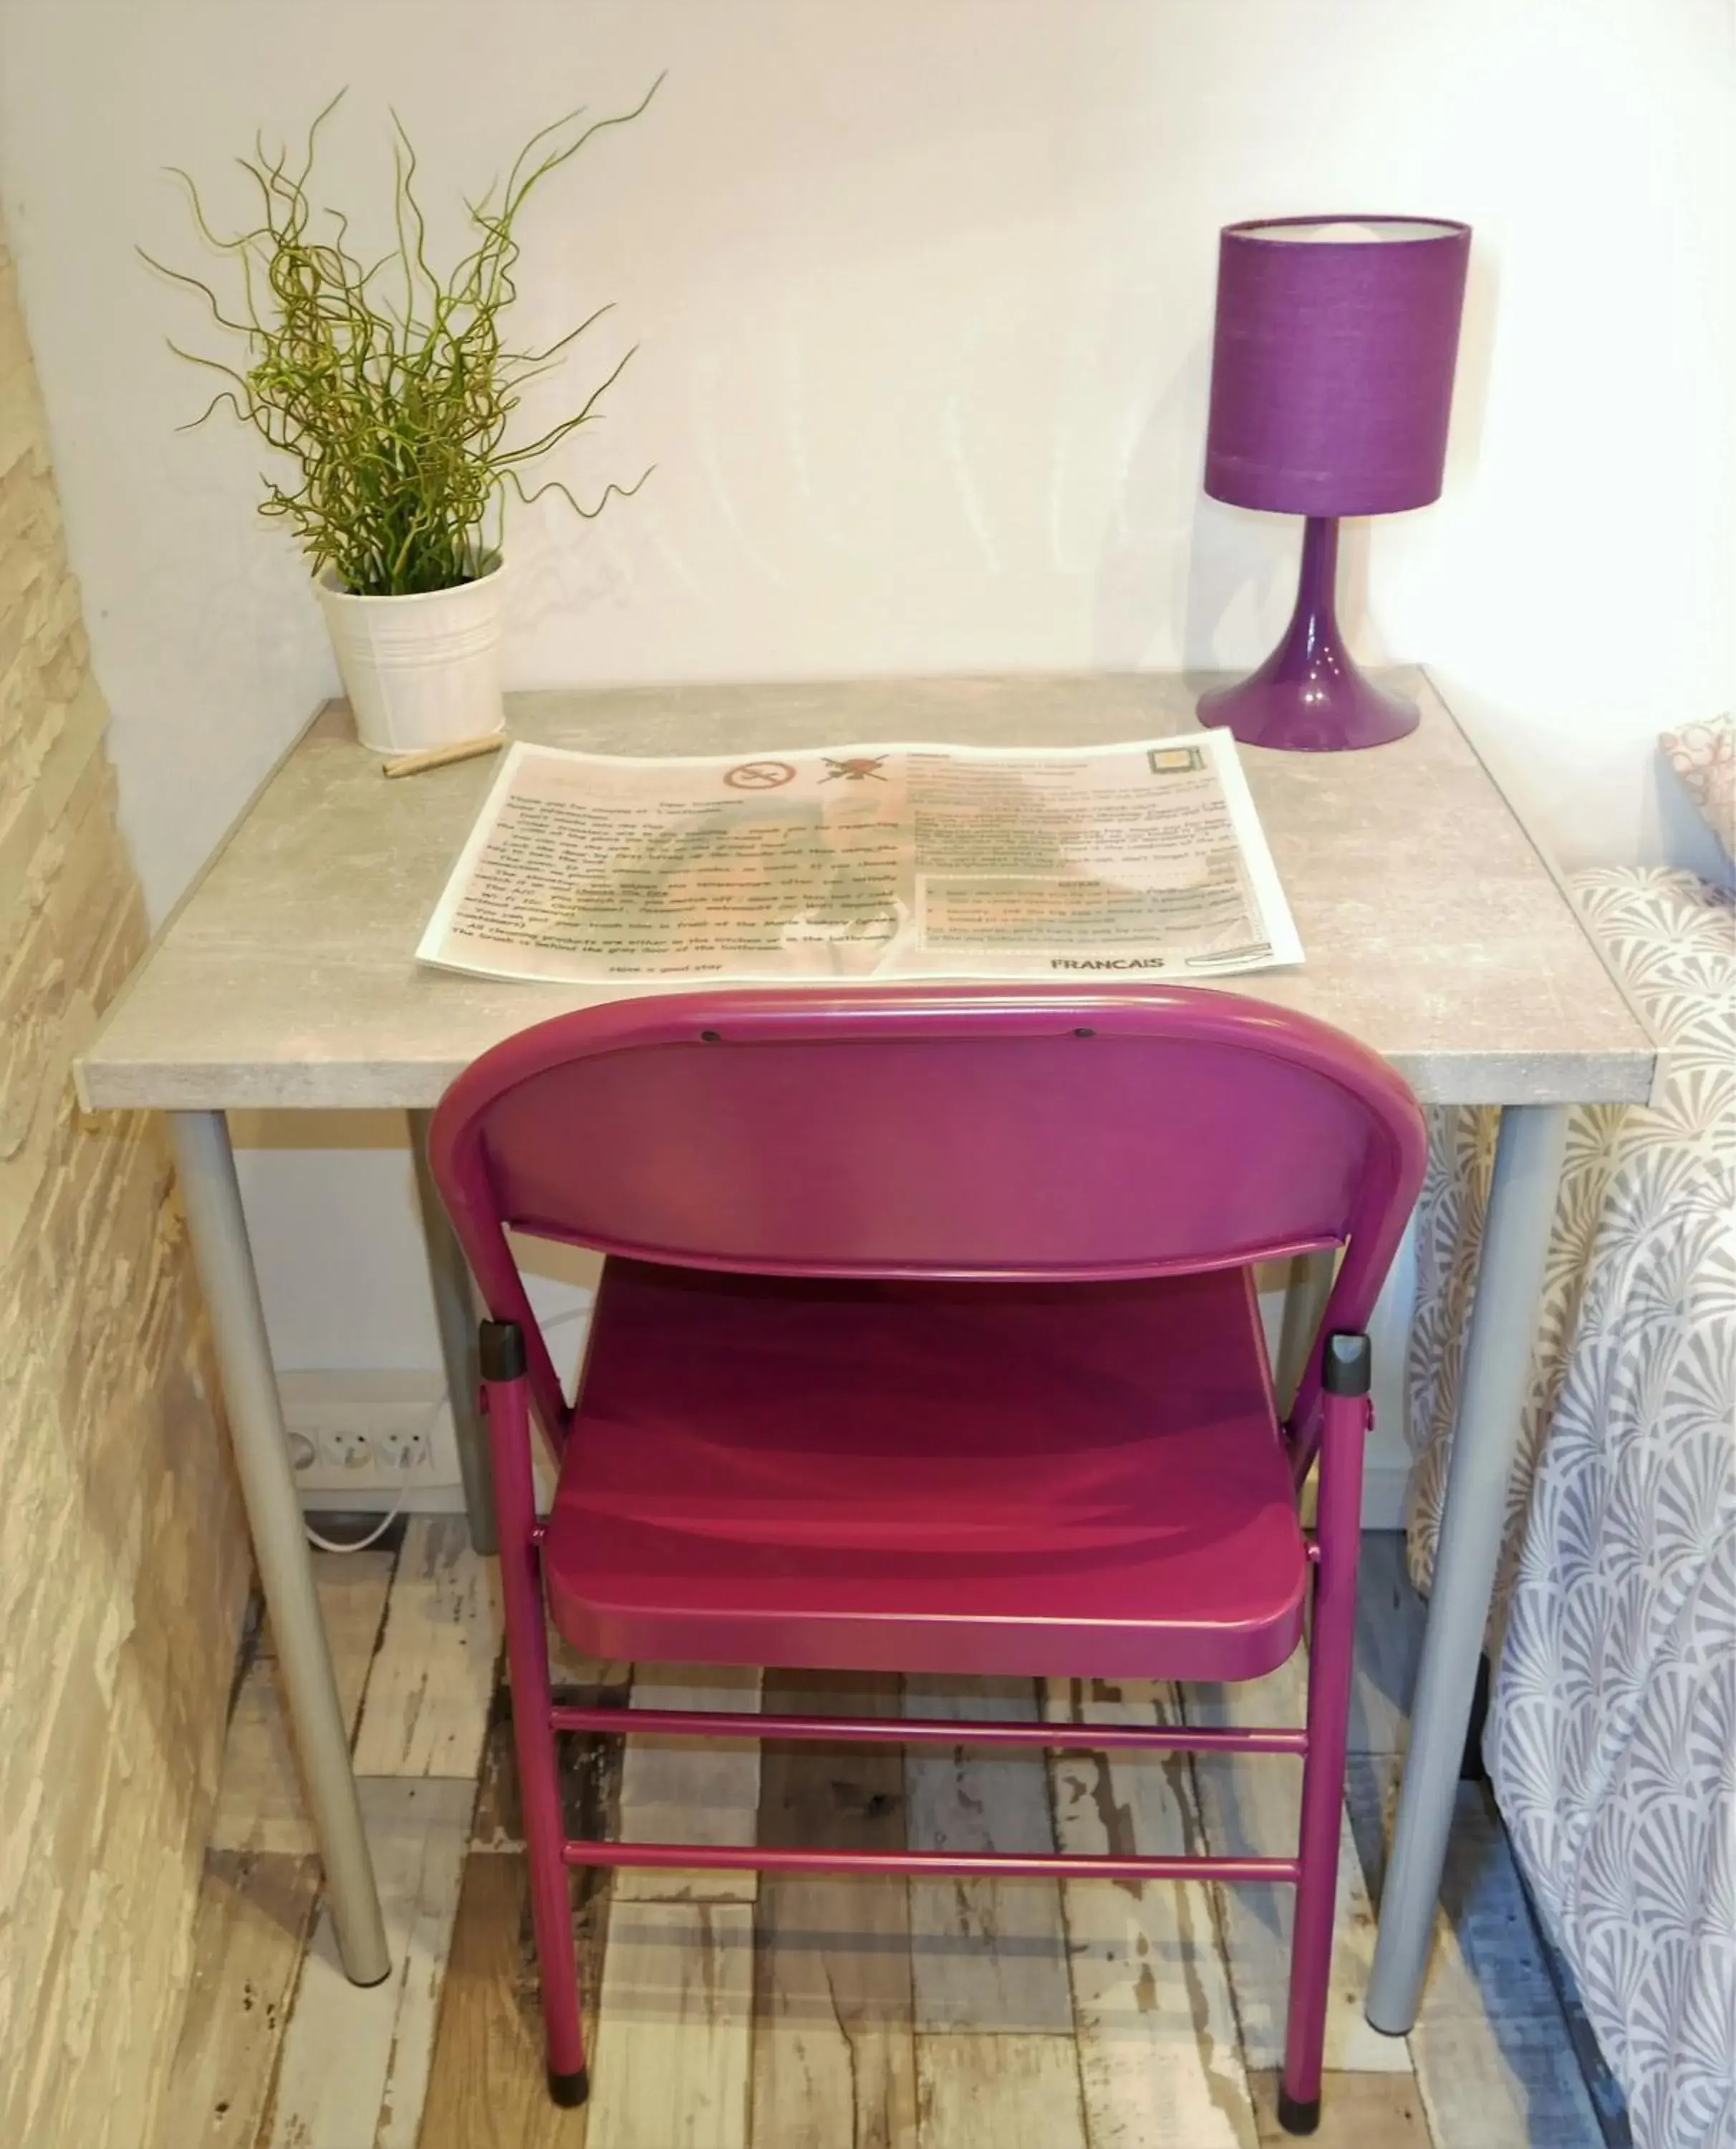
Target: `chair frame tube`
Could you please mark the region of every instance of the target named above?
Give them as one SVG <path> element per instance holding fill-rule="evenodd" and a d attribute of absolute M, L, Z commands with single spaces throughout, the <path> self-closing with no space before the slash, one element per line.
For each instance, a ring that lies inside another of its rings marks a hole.
<path fill-rule="evenodd" d="M 972 1853 L 813 1850 L 748 1845 L 702 1845 L 570 1839 L 562 1847 L 569 1866 L 634 1866 L 657 1869 L 901 1874 L 923 1876 L 1100 1878 L 1116 1880 L 1214 1879 L 1229 1882 L 1298 1882 L 1301 1869 L 1297 1860 L 1276 1857 L 1222 1858 L 1196 1855 L 1146 1855 L 995 1852 Z"/>
<path fill-rule="evenodd" d="M 823 1739 L 843 1744 L 933 1742 L 949 1744 L 1024 1744 L 1058 1751 L 1146 1749 L 1169 1751 L 1306 1754 L 1309 1737 L 1303 1727 L 1193 1728 L 1185 1725 L 1094 1725 L 1088 1728 L 1074 1724 L 746 1714 L 737 1712 L 589 1709 L 556 1704 L 551 1714 L 556 1730 L 620 1735 Z"/>

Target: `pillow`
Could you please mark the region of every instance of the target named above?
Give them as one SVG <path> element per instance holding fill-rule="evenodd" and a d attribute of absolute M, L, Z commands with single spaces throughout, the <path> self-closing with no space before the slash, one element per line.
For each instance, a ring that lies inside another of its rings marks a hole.
<path fill-rule="evenodd" d="M 1658 742 L 1703 818 L 1733 861 L 1736 863 L 1736 716 L 1727 715 L 1686 726 L 1678 731 L 1661 735 Z"/>

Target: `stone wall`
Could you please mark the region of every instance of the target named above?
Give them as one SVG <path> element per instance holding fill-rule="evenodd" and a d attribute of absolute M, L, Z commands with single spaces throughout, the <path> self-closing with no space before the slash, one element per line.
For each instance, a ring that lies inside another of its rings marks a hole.
<path fill-rule="evenodd" d="M 117 829 L 113 781 L 103 752 L 104 707 L 90 671 L 11 261 L 0 239 L 0 2141 L 13 2149 L 128 2149 L 147 2139 L 182 2011 L 191 1925 L 249 1564 L 204 1326 L 162 1125 L 143 1116 L 81 1115 L 70 1087 L 70 1062 L 146 944 L 140 892 Z"/>

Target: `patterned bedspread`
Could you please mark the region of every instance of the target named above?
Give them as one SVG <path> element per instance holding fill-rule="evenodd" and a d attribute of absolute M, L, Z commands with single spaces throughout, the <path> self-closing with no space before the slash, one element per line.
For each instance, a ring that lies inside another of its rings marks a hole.
<path fill-rule="evenodd" d="M 1736 2149 L 1736 906 L 1685 873 L 1621 869 L 1584 873 L 1573 884 L 1584 913 L 1668 1051 L 1668 1075 L 1658 1107 L 1585 1107 L 1574 1114 L 1489 1637 L 1499 1664 L 1486 1749 L 1497 1797 L 1527 1879 L 1576 1976 L 1605 2056 L 1628 2096 L 1636 2149 Z M 1494 1114 L 1447 1110 L 1432 1115 L 1432 1162 L 1418 1213 L 1419 1302 L 1410 1359 L 1411 1570 L 1425 1590 L 1432 1565 L 1462 1349 L 1492 1155 Z"/>

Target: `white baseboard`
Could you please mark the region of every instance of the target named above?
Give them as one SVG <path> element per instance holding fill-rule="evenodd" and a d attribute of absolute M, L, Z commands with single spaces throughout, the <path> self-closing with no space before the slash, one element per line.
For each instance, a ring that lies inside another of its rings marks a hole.
<path fill-rule="evenodd" d="M 1362 1505 L 1362 1526 L 1365 1530 L 1399 1530 L 1404 1527 L 1406 1486 L 1410 1472 L 1408 1458 L 1402 1463 L 1391 1463 L 1371 1455 L 1365 1467 Z"/>
<path fill-rule="evenodd" d="M 464 1495 L 460 1486 L 429 1487 L 412 1484 L 405 1488 L 401 1502 L 393 1491 L 375 1487 L 359 1487 L 353 1491 L 312 1489 L 301 1492 L 300 1507 L 307 1515 L 354 1514 L 359 1516 L 379 1516 L 393 1510 L 407 1514 L 462 1514 L 465 1511 Z"/>

